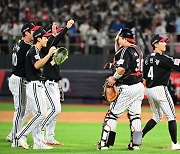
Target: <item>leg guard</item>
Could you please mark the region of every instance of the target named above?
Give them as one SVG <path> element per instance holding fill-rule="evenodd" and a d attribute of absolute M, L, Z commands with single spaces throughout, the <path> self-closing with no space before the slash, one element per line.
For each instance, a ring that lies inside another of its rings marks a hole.
<path fill-rule="evenodd" d="M 116 133 L 117 132 L 110 131 L 107 143 L 107 146 L 113 146 L 114 144 Z"/>
<path fill-rule="evenodd" d="M 105 125 L 103 128 L 102 133 L 101 142 L 101 146 L 105 146 L 106 145 L 107 147 L 107 144 L 110 132 L 111 129 L 110 128 L 108 125 Z"/>
<path fill-rule="evenodd" d="M 140 131 L 141 123 L 140 115 L 139 114 L 133 115 L 132 115 L 128 113 L 128 117 L 130 122 L 131 138 L 130 141 L 131 139 L 129 146 L 128 145 L 129 149 L 130 149 L 132 150 L 134 146 L 140 146 L 142 143 L 142 131 Z"/>
<path fill-rule="evenodd" d="M 107 147 L 115 145 L 114 144 L 116 134 L 116 132 L 111 131 L 110 127 L 107 125 L 103 127 L 101 140 L 100 145 L 102 147 L 107 146 Z"/>
<path fill-rule="evenodd" d="M 114 145 L 115 137 L 116 135 L 115 130 L 117 122 L 118 121 L 116 121 L 118 117 L 116 116 L 109 110 L 106 115 L 104 119 L 103 127 L 102 132 L 101 139 L 101 143 L 100 141 L 101 145 L 99 146 L 108 146 L 106 147 L 112 146 Z"/>
<path fill-rule="evenodd" d="M 136 146 L 138 146 L 142 144 L 142 132 L 138 131 L 134 131 L 132 137 L 132 144 Z"/>

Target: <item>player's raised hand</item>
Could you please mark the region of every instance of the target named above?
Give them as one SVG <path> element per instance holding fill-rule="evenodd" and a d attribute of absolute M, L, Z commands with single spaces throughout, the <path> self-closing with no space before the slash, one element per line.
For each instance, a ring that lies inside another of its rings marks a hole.
<path fill-rule="evenodd" d="M 69 29 L 70 28 L 71 28 L 74 23 L 74 20 L 70 19 L 67 23 L 66 27 Z"/>
<path fill-rule="evenodd" d="M 115 38 L 115 42 L 118 42 L 119 38 L 119 35 L 121 31 L 120 29 Z"/>
<path fill-rule="evenodd" d="M 57 33 L 56 28 L 57 26 L 55 22 L 53 22 L 52 27 L 52 35 L 53 33 L 56 37 Z"/>
<path fill-rule="evenodd" d="M 119 44 L 119 35 L 121 31 L 121 29 L 120 29 L 115 38 L 115 51 L 117 51 L 118 50 L 120 45 Z"/>

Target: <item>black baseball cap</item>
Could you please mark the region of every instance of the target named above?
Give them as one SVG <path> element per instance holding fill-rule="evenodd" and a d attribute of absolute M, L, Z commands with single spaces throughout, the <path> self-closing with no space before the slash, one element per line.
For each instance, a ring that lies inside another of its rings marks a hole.
<path fill-rule="evenodd" d="M 152 46 L 156 43 L 161 42 L 165 42 L 170 38 L 166 37 L 162 37 L 161 35 L 157 34 L 153 36 L 151 40 L 151 44 Z"/>
<path fill-rule="evenodd" d="M 52 34 L 51 33 L 47 33 L 41 26 L 39 29 L 35 30 L 33 34 L 33 38 L 44 37 L 48 37 Z"/>
<path fill-rule="evenodd" d="M 135 43 L 134 36 L 133 32 L 128 28 L 122 28 L 124 29 L 120 29 L 120 31 L 119 36 L 125 38 L 130 42 Z"/>
<path fill-rule="evenodd" d="M 28 22 L 30 23 L 25 23 L 21 29 L 21 33 L 25 33 L 25 32 L 30 30 L 34 31 L 40 28 L 40 26 L 35 26 L 33 22 Z"/>
<path fill-rule="evenodd" d="M 50 25 L 46 28 L 46 30 L 48 33 L 52 33 L 52 24 Z M 58 33 L 64 28 L 60 28 L 56 27 L 57 34 Z"/>

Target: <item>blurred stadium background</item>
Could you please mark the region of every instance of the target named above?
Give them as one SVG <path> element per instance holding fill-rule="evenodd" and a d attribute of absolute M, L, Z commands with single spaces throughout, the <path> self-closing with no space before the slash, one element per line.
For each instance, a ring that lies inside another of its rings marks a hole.
<path fill-rule="evenodd" d="M 103 83 L 110 72 L 103 70 L 103 67 L 106 62 L 112 61 L 114 50 L 114 38 L 119 29 L 125 27 L 133 28 L 135 35 L 137 44 L 141 46 L 145 56 L 152 50 L 149 42 L 152 35 L 156 33 L 169 36 L 170 40 L 168 43 L 168 47 L 167 54 L 173 56 L 180 58 L 180 0 L 106 0 L 37 0 L 1 0 L 0 5 L 0 87 L 0 100 L 12 100 L 12 97 L 8 88 L 8 84 L 7 80 L 11 73 L 11 50 L 13 45 L 21 36 L 20 29 L 25 22 L 32 21 L 37 25 L 41 25 L 45 28 L 50 24 L 55 21 L 59 27 L 64 27 L 69 19 L 74 19 L 75 23 L 73 27 L 69 29 L 67 34 L 63 41 L 58 45 L 65 46 L 69 51 L 69 59 L 61 65 L 63 88 L 65 92 L 65 103 L 93 103 L 97 104 L 102 102 L 101 96 Z M 170 88 L 175 104 L 179 104 L 180 96 L 180 73 L 174 72 L 171 75 L 171 83 Z"/>

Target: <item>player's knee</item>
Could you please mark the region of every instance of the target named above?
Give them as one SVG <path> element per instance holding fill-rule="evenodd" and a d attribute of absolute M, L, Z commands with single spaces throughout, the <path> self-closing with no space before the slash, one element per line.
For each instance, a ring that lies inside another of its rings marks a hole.
<path fill-rule="evenodd" d="M 54 108 L 53 108 L 51 112 L 54 113 L 52 114 L 56 116 L 61 112 L 61 108 L 56 107 Z"/>
<path fill-rule="evenodd" d="M 44 120 L 46 118 L 47 114 L 47 112 L 39 112 L 38 115 L 39 115 L 39 119 Z"/>
<path fill-rule="evenodd" d="M 113 120 L 117 120 L 118 119 L 118 115 L 117 117 L 116 115 L 111 112 L 113 111 L 108 110 L 105 117 L 104 122 L 106 122 L 111 119 Z"/>
<path fill-rule="evenodd" d="M 128 117 L 131 123 L 133 123 L 131 122 L 137 119 L 142 120 L 140 118 L 140 114 L 129 114 L 128 112 Z"/>
<path fill-rule="evenodd" d="M 56 112 L 55 110 L 56 114 L 59 114 L 61 112 L 61 108 L 56 108 Z"/>
<path fill-rule="evenodd" d="M 117 121 L 118 117 L 115 115 L 109 110 L 106 115 L 104 119 L 103 127 L 104 126 L 107 124 L 111 127 L 111 131 L 114 131 L 115 133 L 116 129 Z"/>

